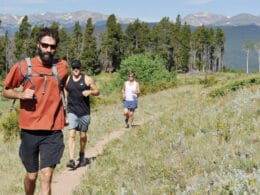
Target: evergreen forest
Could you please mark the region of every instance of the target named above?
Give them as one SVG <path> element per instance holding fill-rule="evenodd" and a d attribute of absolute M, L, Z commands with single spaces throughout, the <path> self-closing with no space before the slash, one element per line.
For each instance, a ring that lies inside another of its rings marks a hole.
<path fill-rule="evenodd" d="M 152 26 L 137 19 L 123 29 L 113 13 L 108 18 L 105 31 L 101 32 L 97 32 L 91 18 L 88 18 L 85 27 L 80 26 L 79 22 L 76 22 L 71 33 L 57 22 L 53 22 L 50 27 L 59 29 L 60 41 L 55 57 L 63 58 L 70 64 L 73 59 L 81 59 L 83 66 L 83 71 L 91 75 L 95 75 L 104 72 L 112 73 L 120 70 L 120 66 L 122 61 L 134 55 L 147 54 L 153 58 L 161 58 L 162 62 L 161 67 L 170 72 L 207 71 L 221 71 L 225 68 L 223 62 L 225 35 L 221 28 L 214 29 L 209 27 L 201 26 L 193 30 L 186 23 L 182 25 L 178 14 L 174 23 L 167 17 L 162 18 L 158 23 Z M 7 30 L 0 38 L 0 75 L 3 77 L 17 60 L 28 56 L 32 56 L 36 54 L 36 38 L 38 31 L 45 25 L 41 24 L 34 26 L 30 24 L 27 16 L 24 17 L 14 37 L 10 37 Z"/>

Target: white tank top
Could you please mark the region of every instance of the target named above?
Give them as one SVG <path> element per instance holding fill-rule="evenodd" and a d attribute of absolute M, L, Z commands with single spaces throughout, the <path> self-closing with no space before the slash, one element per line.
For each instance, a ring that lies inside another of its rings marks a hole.
<path fill-rule="evenodd" d="M 134 83 L 130 85 L 130 83 L 131 82 L 127 81 L 125 83 L 125 100 L 128 101 L 132 101 L 137 100 L 137 85 L 136 81 L 132 82 Z"/>

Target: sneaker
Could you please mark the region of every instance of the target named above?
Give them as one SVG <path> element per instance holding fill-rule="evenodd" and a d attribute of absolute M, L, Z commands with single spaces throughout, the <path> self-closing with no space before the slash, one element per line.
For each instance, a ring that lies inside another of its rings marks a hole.
<path fill-rule="evenodd" d="M 71 159 L 72 160 L 69 160 L 68 164 L 67 162 L 67 167 L 71 168 L 75 168 L 75 161 Z"/>
<path fill-rule="evenodd" d="M 134 127 L 131 125 L 130 124 L 128 128 L 130 128 L 130 129 Z"/>
<path fill-rule="evenodd" d="M 88 164 L 88 160 L 86 158 L 82 158 L 80 159 L 79 160 L 79 166 L 86 166 Z"/>
<path fill-rule="evenodd" d="M 126 118 L 125 121 L 125 125 L 128 126 L 128 118 Z M 128 128 L 128 127 L 127 126 L 127 128 Z"/>
<path fill-rule="evenodd" d="M 85 157 L 84 153 L 80 152 L 79 157 L 79 166 L 86 166 L 88 163 L 88 161 Z"/>

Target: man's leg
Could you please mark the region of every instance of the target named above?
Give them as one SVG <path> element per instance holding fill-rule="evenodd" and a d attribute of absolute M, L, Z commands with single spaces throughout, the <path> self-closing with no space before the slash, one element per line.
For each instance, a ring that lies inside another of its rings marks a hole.
<path fill-rule="evenodd" d="M 85 115 L 80 118 L 79 126 L 78 126 L 80 133 L 80 145 L 79 162 L 79 166 L 83 166 L 87 165 L 88 162 L 86 158 L 85 157 L 85 151 L 87 140 L 87 135 L 88 127 L 90 123 L 90 115 Z"/>
<path fill-rule="evenodd" d="M 86 132 L 82 132 L 81 130 L 80 135 L 80 152 L 83 153 L 85 152 L 85 150 L 87 139 L 87 133 Z"/>
<path fill-rule="evenodd" d="M 69 138 L 68 142 L 69 150 L 69 162 L 67 163 L 67 167 L 74 168 L 75 166 L 74 156 L 75 148 L 75 141 L 76 133 L 76 129 L 78 126 L 78 118 L 75 114 L 71 113 L 68 113 L 67 115 L 69 123 L 69 128 L 68 126 L 69 132 Z"/>
<path fill-rule="evenodd" d="M 21 131 L 21 144 L 19 150 L 19 155 L 25 168 L 27 172 L 24 178 L 24 186 L 25 194 L 28 195 L 33 195 L 35 190 L 36 182 L 38 176 L 39 158 L 38 141 L 37 137 L 38 134 L 32 131 L 28 131 L 23 129 Z"/>
<path fill-rule="evenodd" d="M 74 159 L 75 144 L 76 131 L 75 129 L 71 129 L 70 131 L 69 129 L 69 155 L 70 159 Z"/>
<path fill-rule="evenodd" d="M 87 132 L 82 132 L 81 130 L 80 135 L 80 155 L 79 155 L 80 157 L 79 162 L 80 160 L 79 164 L 80 162 L 80 166 L 85 166 L 87 163 L 87 161 L 85 157 L 85 151 L 87 139 Z"/>
<path fill-rule="evenodd" d="M 24 187 L 26 195 L 33 195 L 35 190 L 35 188 L 37 177 L 38 176 L 37 172 L 35 173 L 27 173 L 24 179 Z"/>
<path fill-rule="evenodd" d="M 76 131 L 75 129 L 71 129 L 70 131 L 69 129 L 69 157 L 70 159 L 67 165 L 68 167 L 73 168 L 74 168 L 75 164 L 74 160 L 75 144 Z"/>
<path fill-rule="evenodd" d="M 41 169 L 41 188 L 40 195 L 51 195 L 51 186 L 52 178 L 54 170 L 54 168 L 48 167 Z"/>

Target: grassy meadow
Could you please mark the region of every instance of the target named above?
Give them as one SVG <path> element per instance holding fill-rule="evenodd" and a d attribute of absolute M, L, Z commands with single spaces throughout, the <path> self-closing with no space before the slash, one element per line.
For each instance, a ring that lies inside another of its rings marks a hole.
<path fill-rule="evenodd" d="M 93 194 L 176 194 L 260 194 L 260 84 L 254 84 L 242 85 L 234 90 L 231 85 L 237 81 L 259 78 L 259 74 L 220 73 L 207 75 L 201 74 L 188 74 L 178 75 L 178 82 L 176 87 L 141 96 L 139 100 L 139 107 L 136 112 L 135 127 L 119 139 L 114 141 L 107 145 L 102 155 L 98 156 L 90 165 L 82 180 L 81 185 L 74 190 L 74 195 Z M 88 136 L 88 147 L 92 146 L 100 139 L 111 132 L 124 128 L 122 111 L 123 111 L 120 91 L 104 95 L 101 90 L 100 102 L 104 101 L 105 105 L 95 107 L 92 111 L 92 120 Z M 4 144 L 0 136 L 0 154 L 2 161 L 0 165 L 0 175 L 2 179 L 0 185 L 0 194 L 23 194 L 23 182 L 24 170 L 20 162 L 18 155 L 19 139 Z M 67 146 L 62 161 L 57 168 L 56 174 L 65 167 L 68 157 Z M 1 99 L 1 108 L 8 109 L 11 102 Z M 98 85 L 102 85 L 102 82 L 108 82 L 103 75 L 96 78 Z M 219 89 L 223 90 L 230 89 L 220 95 L 212 96 Z M 66 147 L 68 131 L 64 130 Z"/>

